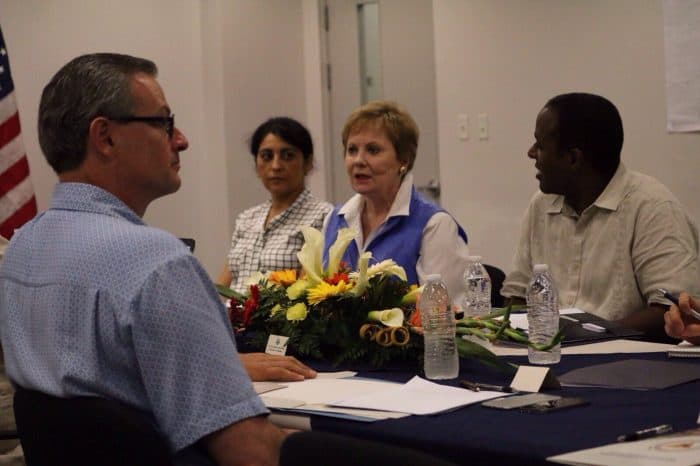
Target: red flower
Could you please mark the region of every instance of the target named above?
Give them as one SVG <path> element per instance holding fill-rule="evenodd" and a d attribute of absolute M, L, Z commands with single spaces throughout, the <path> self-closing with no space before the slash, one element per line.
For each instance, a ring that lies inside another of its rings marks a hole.
<path fill-rule="evenodd" d="M 325 279 L 326 282 L 332 285 L 337 285 L 340 281 L 344 281 L 345 283 L 349 283 L 349 278 L 348 273 L 344 272 L 336 272 L 333 276 Z"/>
<path fill-rule="evenodd" d="M 260 293 L 258 285 L 250 285 L 250 296 L 246 300 L 244 304 L 243 317 L 243 326 L 247 326 L 249 325 L 252 313 L 257 307 L 259 302 L 260 297 Z"/>

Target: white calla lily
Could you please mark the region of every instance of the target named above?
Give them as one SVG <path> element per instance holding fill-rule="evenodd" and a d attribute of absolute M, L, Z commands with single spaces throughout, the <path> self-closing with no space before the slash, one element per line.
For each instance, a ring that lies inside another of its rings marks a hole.
<path fill-rule="evenodd" d="M 388 309 L 379 311 L 372 311 L 368 313 L 368 319 L 372 320 L 377 321 L 388 327 L 400 327 L 403 325 L 404 315 L 403 311 L 399 308 L 392 308 Z"/>
<path fill-rule="evenodd" d="M 355 238 L 355 232 L 349 228 L 343 228 L 338 231 L 335 242 L 330 247 L 328 253 L 328 263 L 326 272 L 329 277 L 332 277 L 338 271 L 340 262 L 348 246 Z"/>
<path fill-rule="evenodd" d="M 367 273 L 369 260 L 372 258 L 372 253 L 369 251 L 362 253 L 358 261 L 358 272 L 353 272 L 349 275 L 355 282 L 355 286 L 352 291 L 353 296 L 358 296 L 362 295 L 365 291 L 367 287 L 369 282 L 369 278 Z"/>
<path fill-rule="evenodd" d="M 309 283 L 319 283 L 322 279 L 323 271 L 322 262 L 323 240 L 324 242 L 323 234 L 317 229 L 307 226 L 302 226 L 301 230 L 305 240 L 304 244 L 301 249 L 297 254 L 299 261 Z"/>

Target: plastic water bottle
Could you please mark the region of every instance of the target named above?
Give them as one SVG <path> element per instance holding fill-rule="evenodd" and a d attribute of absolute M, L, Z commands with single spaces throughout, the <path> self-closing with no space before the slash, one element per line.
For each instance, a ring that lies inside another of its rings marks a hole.
<path fill-rule="evenodd" d="M 559 331 L 559 307 L 558 292 L 551 275 L 546 264 L 536 264 L 533 269 L 533 275 L 527 290 L 528 322 L 528 332 L 530 341 L 536 343 L 547 343 Z M 557 345 L 548 351 L 537 351 L 532 348 L 528 348 L 528 359 L 531 364 L 554 364 L 559 362 L 561 358 L 560 345 Z"/>
<path fill-rule="evenodd" d="M 427 277 L 427 282 L 419 302 L 424 341 L 424 371 L 427 378 L 432 379 L 448 379 L 457 378 L 459 371 L 459 362 L 455 339 L 456 327 L 454 313 L 451 308 L 447 290 L 439 274 L 434 274 Z"/>
<path fill-rule="evenodd" d="M 465 293 L 463 301 L 463 309 L 465 316 L 471 317 L 487 315 L 491 310 L 491 279 L 481 262 L 481 256 L 470 256 L 466 259 L 469 261 L 464 271 L 463 278 L 465 289 Z"/>

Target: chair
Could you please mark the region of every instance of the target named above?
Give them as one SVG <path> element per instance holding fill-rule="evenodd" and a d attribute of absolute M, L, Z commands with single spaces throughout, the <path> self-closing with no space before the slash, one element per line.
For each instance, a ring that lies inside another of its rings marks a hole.
<path fill-rule="evenodd" d="M 191 253 L 193 253 L 195 248 L 195 240 L 192 238 L 180 238 L 181 241 L 189 248 Z"/>
<path fill-rule="evenodd" d="M 454 464 L 417 450 L 400 447 L 390 444 L 327 433 L 310 431 L 292 433 L 283 442 L 280 453 L 280 466 L 300 466 L 317 465 L 352 466 L 360 465 L 367 466 L 454 466 Z"/>
<path fill-rule="evenodd" d="M 491 303 L 492 307 L 504 307 L 505 301 L 503 297 L 500 293 L 506 275 L 500 268 L 487 264 L 483 264 L 483 265 L 490 277 L 491 281 L 492 288 L 491 299 Z"/>
<path fill-rule="evenodd" d="M 144 412 L 118 401 L 94 397 L 59 398 L 35 391 L 17 387 L 14 397 L 15 418 L 27 466 L 63 465 L 78 466 L 170 466 L 174 464 L 168 443 L 157 429 L 152 418 Z"/>

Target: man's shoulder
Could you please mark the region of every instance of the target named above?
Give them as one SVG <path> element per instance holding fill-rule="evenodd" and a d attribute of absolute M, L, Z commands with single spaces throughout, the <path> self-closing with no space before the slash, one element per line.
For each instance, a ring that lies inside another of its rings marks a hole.
<path fill-rule="evenodd" d="M 635 171 L 629 170 L 627 173 L 626 185 L 628 197 L 635 198 L 640 200 L 665 202 L 670 201 L 675 202 L 679 202 L 670 189 L 665 185 L 654 177 Z"/>

